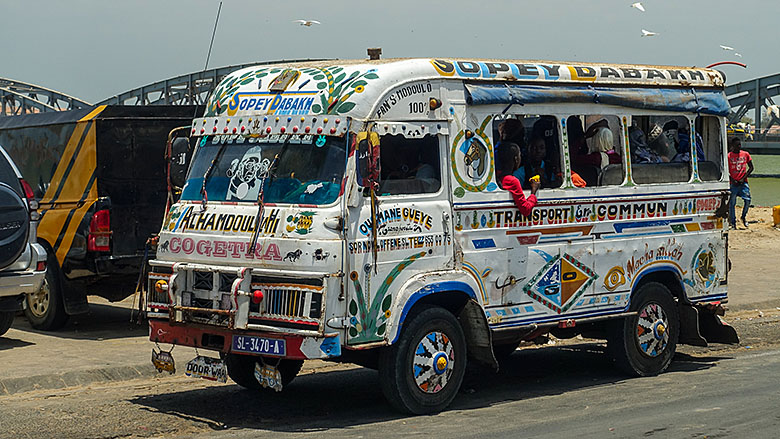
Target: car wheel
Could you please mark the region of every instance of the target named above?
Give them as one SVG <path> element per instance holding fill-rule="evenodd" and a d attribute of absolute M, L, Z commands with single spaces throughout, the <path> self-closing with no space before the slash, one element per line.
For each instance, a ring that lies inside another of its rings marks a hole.
<path fill-rule="evenodd" d="M 60 271 L 55 257 L 50 252 L 47 261 L 47 271 L 41 288 L 36 292 L 27 295 L 27 306 L 25 310 L 25 314 L 31 324 L 35 329 L 47 331 L 59 329 L 67 322 L 68 316 L 64 309 L 62 293 L 62 282 L 60 278 Z"/>
<path fill-rule="evenodd" d="M 425 414 L 439 412 L 448 406 L 455 397 L 462 383 L 466 368 L 467 358 L 467 350 L 463 331 L 457 319 L 447 310 L 437 307 L 427 307 L 411 317 L 402 329 L 401 334 L 397 343 L 385 349 L 380 356 L 379 366 L 380 384 L 383 392 L 390 404 L 400 411 L 413 414 Z"/>
<path fill-rule="evenodd" d="M 255 366 L 260 358 L 249 355 L 227 354 L 225 357 L 225 363 L 227 367 L 228 376 L 239 385 L 247 389 L 267 391 L 271 390 L 262 386 L 255 377 Z M 277 367 L 282 377 L 282 389 L 292 382 L 302 368 L 303 360 L 281 359 Z M 272 359 L 268 362 L 272 363 L 276 361 Z"/>
<path fill-rule="evenodd" d="M 649 282 L 640 287 L 632 299 L 631 310 L 638 314 L 614 322 L 608 337 L 608 346 L 619 368 L 633 376 L 650 376 L 663 372 L 670 364 L 675 352 L 679 334 L 679 316 L 677 306 L 669 289 L 661 283 Z"/>
<path fill-rule="evenodd" d="M 8 331 L 11 326 L 13 322 L 15 313 L 13 312 L 0 312 L 0 336 L 4 335 Z"/>
<path fill-rule="evenodd" d="M 0 225 L 0 269 L 4 268 L 14 263 L 22 253 L 28 244 L 29 219 L 27 210 L 26 203 L 11 187 L 4 183 L 0 182 Z M 1 155 L 0 160 L 4 160 Z"/>

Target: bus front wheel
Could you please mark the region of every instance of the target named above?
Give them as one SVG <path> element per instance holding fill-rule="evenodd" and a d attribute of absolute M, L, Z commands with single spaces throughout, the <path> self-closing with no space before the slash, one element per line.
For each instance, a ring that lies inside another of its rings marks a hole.
<path fill-rule="evenodd" d="M 439 412 L 449 405 L 456 395 L 462 383 L 466 367 L 466 343 L 462 328 L 456 318 L 447 310 L 437 307 L 428 307 L 413 315 L 406 323 L 396 344 L 385 349 L 380 356 L 379 367 L 380 384 L 383 392 L 390 404 L 400 411 L 412 414 L 426 414 Z"/>
<path fill-rule="evenodd" d="M 613 322 L 608 339 L 608 346 L 619 368 L 630 375 L 637 376 L 651 376 L 663 372 L 670 364 L 675 353 L 679 334 L 679 319 L 677 306 L 669 289 L 661 283 L 649 282 L 640 287 L 632 299 L 631 311 L 636 311 L 635 315 Z"/>
<path fill-rule="evenodd" d="M 262 386 L 255 376 L 255 367 L 260 359 L 257 357 L 249 355 L 227 354 L 225 360 L 228 376 L 239 385 L 250 390 L 267 391 L 271 390 Z M 303 360 L 281 359 L 276 367 L 280 372 L 282 380 L 282 390 L 295 378 L 302 368 Z M 267 360 L 272 364 L 277 360 Z"/>

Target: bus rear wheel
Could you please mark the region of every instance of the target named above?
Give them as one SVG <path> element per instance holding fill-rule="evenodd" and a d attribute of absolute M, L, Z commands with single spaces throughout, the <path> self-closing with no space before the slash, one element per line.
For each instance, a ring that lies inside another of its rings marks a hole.
<path fill-rule="evenodd" d="M 669 289 L 661 283 L 649 282 L 640 287 L 632 299 L 631 311 L 636 311 L 636 315 L 614 322 L 608 338 L 608 346 L 619 368 L 628 374 L 634 376 L 652 376 L 662 372 L 668 368 L 675 353 L 679 334 L 679 318 L 677 306 Z"/>
<path fill-rule="evenodd" d="M 225 363 L 227 367 L 228 376 L 239 385 L 247 389 L 265 391 L 272 390 L 263 387 L 255 377 L 255 365 L 260 361 L 259 357 L 249 355 L 227 354 L 225 357 Z M 281 359 L 277 367 L 282 377 L 282 390 L 295 378 L 302 368 L 303 360 Z M 274 364 L 276 360 L 268 359 L 269 364 Z"/>
<path fill-rule="evenodd" d="M 380 384 L 383 392 L 390 404 L 400 411 L 412 414 L 426 414 L 439 412 L 448 406 L 455 397 L 462 383 L 466 368 L 466 343 L 462 328 L 456 318 L 447 310 L 437 307 L 429 307 L 412 316 L 403 328 L 397 343 L 385 349 L 380 356 L 379 367 Z"/>

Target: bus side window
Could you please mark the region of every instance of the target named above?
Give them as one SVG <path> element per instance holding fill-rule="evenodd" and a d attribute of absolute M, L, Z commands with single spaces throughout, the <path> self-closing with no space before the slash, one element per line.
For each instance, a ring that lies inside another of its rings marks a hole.
<path fill-rule="evenodd" d="M 514 115 L 494 124 L 494 144 L 497 145 L 502 142 L 510 142 L 518 145 L 521 153 L 521 166 L 512 173 L 521 182 L 523 189 L 530 189 L 530 178 L 538 175 L 540 179 L 541 189 L 558 188 L 562 183 L 560 144 L 557 117 L 547 115 Z M 496 170 L 500 169 L 500 164 L 496 160 Z"/>
<path fill-rule="evenodd" d="M 590 187 L 622 184 L 624 177 L 622 154 L 624 149 L 622 140 L 620 120 L 618 116 L 610 115 L 592 115 L 578 116 L 574 115 L 567 118 L 567 132 L 573 184 L 577 187 Z"/>
<path fill-rule="evenodd" d="M 712 116 L 698 116 L 695 121 L 694 140 L 697 158 L 699 177 L 701 181 L 716 181 L 720 180 L 722 175 L 723 149 L 723 144 L 720 120 L 716 117 Z M 690 151 L 690 135 L 685 144 L 682 152 Z"/>
<path fill-rule="evenodd" d="M 427 135 L 420 139 L 410 139 L 400 135 L 383 135 L 380 140 L 381 175 L 379 192 L 381 196 L 390 195 L 433 193 L 438 192 L 441 186 L 441 173 L 439 157 L 439 141 L 435 135 Z"/>
<path fill-rule="evenodd" d="M 686 116 L 632 116 L 632 125 L 628 128 L 631 157 L 632 176 L 635 183 L 640 184 L 686 182 L 690 180 L 691 171 L 690 160 L 690 153 L 685 154 L 685 139 L 689 138 L 690 122 Z"/>

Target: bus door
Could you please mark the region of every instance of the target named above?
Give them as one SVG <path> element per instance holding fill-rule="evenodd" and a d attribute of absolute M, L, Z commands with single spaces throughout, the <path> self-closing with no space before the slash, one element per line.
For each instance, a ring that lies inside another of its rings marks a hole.
<path fill-rule="evenodd" d="M 358 181 L 361 187 L 354 200 L 349 203 L 347 242 L 348 271 L 347 276 L 347 335 L 348 345 L 381 341 L 388 330 L 387 324 L 395 307 L 395 294 L 410 277 L 423 271 L 440 270 L 452 266 L 452 235 L 451 206 L 444 188 L 441 152 L 445 149 L 443 135 L 418 135 L 414 137 L 398 134 L 379 134 L 358 133 L 356 153 L 358 157 Z M 375 181 L 373 194 L 369 180 Z"/>

